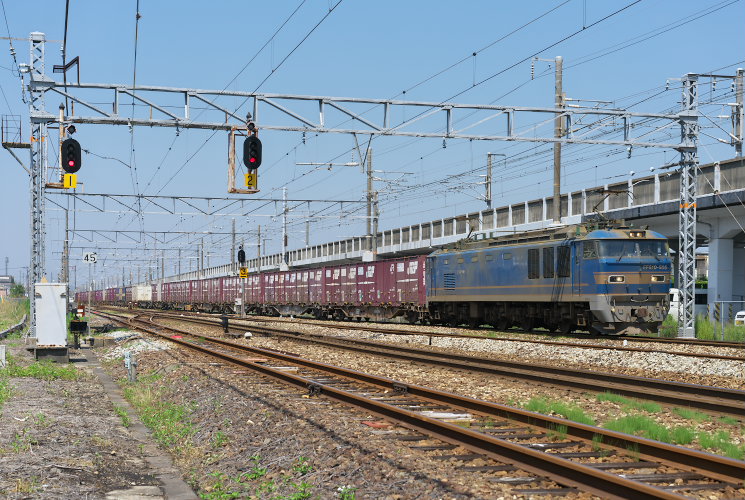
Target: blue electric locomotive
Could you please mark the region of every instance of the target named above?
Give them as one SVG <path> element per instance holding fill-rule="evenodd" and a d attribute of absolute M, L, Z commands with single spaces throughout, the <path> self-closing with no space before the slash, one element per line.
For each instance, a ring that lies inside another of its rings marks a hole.
<path fill-rule="evenodd" d="M 472 325 L 489 324 L 501 330 L 516 325 L 528 331 L 536 327 L 567 333 L 577 329 L 606 334 L 655 332 L 668 314 L 671 267 L 666 237 L 650 230 L 621 227 L 580 225 L 515 236 L 466 240 L 455 247 L 438 251 L 427 258 L 427 298 L 432 321 L 454 324 L 468 323 Z"/>

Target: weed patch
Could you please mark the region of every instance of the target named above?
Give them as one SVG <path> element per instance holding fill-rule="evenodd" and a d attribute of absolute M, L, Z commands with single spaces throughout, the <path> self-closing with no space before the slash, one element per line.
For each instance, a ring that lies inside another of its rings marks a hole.
<path fill-rule="evenodd" d="M 662 409 L 660 405 L 652 402 L 638 400 L 625 397 L 614 393 L 607 392 L 596 395 L 596 400 L 600 402 L 604 402 L 606 401 L 615 403 L 621 405 L 624 410 L 634 409 L 635 410 L 642 410 L 651 413 L 659 413 Z"/>
<path fill-rule="evenodd" d="M 686 408 L 673 408 L 672 412 L 681 417 L 688 420 L 692 420 L 696 422 L 703 422 L 709 420 L 709 415 L 698 411 Z"/>
<path fill-rule="evenodd" d="M 127 412 L 123 407 L 116 405 L 114 405 L 114 410 L 115 412 L 120 418 L 124 427 L 128 428 L 131 424 L 131 420 Z"/>
<path fill-rule="evenodd" d="M 38 477 L 34 476 L 29 479 L 27 478 L 17 478 L 15 482 L 15 493 L 22 494 L 31 494 L 37 492 L 40 485 Z"/>
<path fill-rule="evenodd" d="M 268 477 L 269 469 L 261 464 L 261 456 L 255 455 L 250 457 L 251 465 L 248 471 L 233 476 L 217 471 L 208 474 L 208 479 L 200 488 L 199 497 L 206 500 L 224 500 L 236 498 L 261 498 L 268 497 L 280 500 L 305 500 L 314 496 L 312 491 L 313 485 L 301 478 L 313 470 L 306 457 L 300 457 L 292 463 L 292 473 L 281 472 L 272 474 L 273 480 Z M 356 488 L 345 486 L 338 489 L 339 498 L 346 500 L 354 500 Z M 280 495 L 275 493 L 281 491 L 286 494 Z M 196 483 L 196 479 L 191 482 Z"/>
<path fill-rule="evenodd" d="M 667 338 L 672 338 L 677 337 L 678 333 L 678 325 L 677 320 L 674 319 L 672 315 L 668 315 L 660 326 L 659 329 L 659 336 Z"/>
<path fill-rule="evenodd" d="M 74 365 L 53 363 L 48 361 L 37 361 L 25 366 L 19 365 L 14 356 L 8 354 L 7 359 L 7 365 L 4 371 L 7 376 L 12 377 L 21 377 L 36 378 L 50 381 L 53 380 L 77 380 L 81 375 Z"/>
<path fill-rule="evenodd" d="M 225 433 L 221 431 L 218 431 L 213 437 L 211 441 L 211 443 L 214 448 L 218 448 L 224 446 L 228 441 L 228 439 Z"/>
<path fill-rule="evenodd" d="M 720 322 L 713 322 L 704 316 L 700 315 L 695 318 L 695 330 L 697 338 L 707 340 L 719 340 L 740 342 L 745 341 L 745 327 L 725 323 L 724 328 Z"/>
<path fill-rule="evenodd" d="M 739 424 L 739 422 L 736 418 L 728 416 L 721 416 L 719 420 L 723 423 L 727 425 L 732 425 L 734 426 Z"/>
<path fill-rule="evenodd" d="M 543 398 L 533 398 L 525 405 L 525 409 L 536 412 L 546 414 L 556 414 L 573 421 L 589 425 L 596 425 L 594 419 L 586 414 L 582 409 L 576 406 L 557 401 L 553 401 Z"/>
<path fill-rule="evenodd" d="M 0 373 L 0 409 L 2 409 L 3 404 L 11 398 L 12 392 L 10 384 L 9 378 Z"/>
<path fill-rule="evenodd" d="M 153 435 L 160 444 L 166 447 L 184 444 L 194 432 L 194 428 L 188 421 L 188 411 L 186 407 L 161 400 L 159 393 L 148 386 L 135 385 L 137 386 L 127 387 L 124 392 L 125 396 L 138 411 L 144 424 L 153 431 Z"/>
<path fill-rule="evenodd" d="M 6 329 L 19 323 L 24 314 L 28 314 L 29 308 L 29 301 L 25 299 L 23 300 L 3 300 L 0 304 L 0 331 L 6 330 Z M 20 335 L 20 332 L 15 332 L 8 337 L 16 337 Z"/>
<path fill-rule="evenodd" d="M 696 434 L 692 429 L 686 427 L 678 426 L 671 429 L 667 427 L 657 423 L 648 417 L 641 415 L 629 415 L 606 423 L 604 427 L 608 429 L 628 434 L 640 436 L 658 441 L 682 445 L 689 444 L 693 441 Z"/>
<path fill-rule="evenodd" d="M 710 450 L 717 450 L 723 452 L 724 455 L 735 459 L 742 460 L 745 455 L 745 445 L 738 445 L 732 442 L 732 438 L 729 432 L 721 430 L 714 433 L 702 432 L 697 433 L 697 438 L 701 447 Z"/>

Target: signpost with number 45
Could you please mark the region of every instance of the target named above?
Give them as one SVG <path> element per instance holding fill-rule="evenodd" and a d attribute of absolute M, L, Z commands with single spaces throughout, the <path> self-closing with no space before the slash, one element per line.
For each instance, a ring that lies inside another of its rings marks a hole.
<path fill-rule="evenodd" d="M 91 264 L 95 264 L 97 261 L 97 253 L 93 252 L 86 252 L 83 257 L 83 261 L 88 263 Z"/>

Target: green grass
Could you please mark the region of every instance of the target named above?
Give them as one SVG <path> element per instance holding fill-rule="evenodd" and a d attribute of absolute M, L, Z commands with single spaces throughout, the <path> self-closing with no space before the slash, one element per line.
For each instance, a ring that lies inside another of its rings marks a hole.
<path fill-rule="evenodd" d="M 589 425 L 596 425 L 594 419 L 586 414 L 582 409 L 574 405 L 567 404 L 559 401 L 554 401 L 543 398 L 533 398 L 524 406 L 527 410 L 549 415 L 552 413 L 557 414 L 569 420 Z"/>
<path fill-rule="evenodd" d="M 679 443 L 673 439 L 677 437 L 687 439 L 687 433 L 676 429 L 671 430 L 664 426 L 657 423 L 648 417 L 641 415 L 629 415 L 605 423 L 604 427 L 610 430 L 643 437 L 663 442 L 679 444 L 687 444 L 691 442 L 685 443 Z"/>
<path fill-rule="evenodd" d="M 215 448 L 219 448 L 227 444 L 228 440 L 228 439 L 225 433 L 221 431 L 217 431 L 211 440 L 212 446 Z"/>
<path fill-rule="evenodd" d="M 638 415 L 630 415 L 603 424 L 607 429 L 669 443 L 681 445 L 688 445 L 696 441 L 702 448 L 715 453 L 720 453 L 731 458 L 742 460 L 745 455 L 745 446 L 734 443 L 730 433 L 724 430 L 710 433 L 704 431 L 696 432 L 692 428 L 680 426 L 669 428 L 655 422 L 646 416 Z"/>
<path fill-rule="evenodd" d="M 650 413 L 659 413 L 662 409 L 660 405 L 652 402 L 638 400 L 625 397 L 614 393 L 607 392 L 596 395 L 596 400 L 600 402 L 604 402 L 606 401 L 615 403 L 621 405 L 626 410 L 633 409 L 646 411 Z"/>
<path fill-rule="evenodd" d="M 727 425 L 737 425 L 740 423 L 739 422 L 736 418 L 728 416 L 722 416 L 719 418 L 720 422 L 721 422 Z"/>
<path fill-rule="evenodd" d="M 195 429 L 188 419 L 190 412 L 185 406 L 163 401 L 160 392 L 141 382 L 124 388 L 124 394 L 127 400 L 137 409 L 144 424 L 151 429 L 156 440 L 165 447 L 180 446 L 190 446 L 189 438 L 194 434 Z"/>
<path fill-rule="evenodd" d="M 29 310 L 29 303 L 28 299 L 23 299 L 19 300 L 3 300 L 0 304 L 0 331 L 3 331 L 19 322 L 23 318 L 24 314 L 28 314 Z"/>
<path fill-rule="evenodd" d="M 722 340 L 722 326 L 721 322 L 714 322 L 702 315 L 698 315 L 695 320 L 695 329 L 697 338 L 705 340 Z M 724 340 L 741 342 L 745 341 L 745 327 L 725 323 L 724 328 Z"/>
<path fill-rule="evenodd" d="M 194 478 L 191 482 L 195 488 L 199 490 L 199 497 L 206 500 L 225 500 L 237 498 L 272 498 L 278 500 L 301 500 L 313 498 L 312 485 L 306 481 L 296 480 L 313 471 L 313 467 L 308 463 L 308 459 L 302 456 L 293 462 L 292 473 L 283 471 L 271 473 L 274 479 L 268 479 L 269 469 L 261 466 L 261 458 L 257 454 L 249 458 L 252 464 L 248 471 L 234 476 L 218 471 L 207 474 L 208 478 L 201 486 Z M 356 488 L 349 486 L 344 486 L 337 489 L 338 497 L 346 500 L 354 500 Z M 275 494 L 281 488 L 288 494 L 280 495 Z"/>
<path fill-rule="evenodd" d="M 742 460 L 745 456 L 745 445 L 738 445 L 732 442 L 732 438 L 729 432 L 721 430 L 714 433 L 702 432 L 697 433 L 697 438 L 700 446 L 708 450 L 713 450 L 723 452 L 724 455 L 735 459 Z"/>
<path fill-rule="evenodd" d="M 9 378 L 1 373 L 0 374 L 0 409 L 2 409 L 3 404 L 11 398 L 12 392 L 10 384 Z"/>
<path fill-rule="evenodd" d="M 693 420 L 696 422 L 703 422 L 709 420 L 710 416 L 704 413 L 694 410 L 687 408 L 679 408 L 675 407 L 677 408 L 673 408 L 672 412 L 685 419 L 689 420 Z"/>
<path fill-rule="evenodd" d="M 667 338 L 673 338 L 677 337 L 678 333 L 678 324 L 676 320 L 670 315 L 668 315 L 660 326 L 659 329 L 659 336 Z"/>
<path fill-rule="evenodd" d="M 704 316 L 699 314 L 695 319 L 695 330 L 697 338 L 705 340 L 722 340 L 722 326 L 721 322 L 713 322 Z M 745 327 L 741 326 L 737 327 L 730 323 L 724 325 L 724 341 L 736 341 L 741 342 L 745 341 Z M 678 336 L 678 322 L 669 314 L 660 327 L 659 332 L 661 337 L 673 338 Z"/>
<path fill-rule="evenodd" d="M 120 418 L 124 427 L 128 428 L 131 424 L 131 420 L 127 412 L 123 407 L 116 405 L 114 405 L 114 410 L 115 412 Z"/>
<path fill-rule="evenodd" d="M 7 354 L 7 363 L 6 368 L 0 371 L 0 377 L 4 374 L 9 377 L 21 377 L 36 378 L 46 380 L 77 380 L 81 375 L 74 365 L 68 364 L 60 364 L 47 361 L 36 361 L 28 365 L 23 366 L 18 363 L 14 356 Z"/>

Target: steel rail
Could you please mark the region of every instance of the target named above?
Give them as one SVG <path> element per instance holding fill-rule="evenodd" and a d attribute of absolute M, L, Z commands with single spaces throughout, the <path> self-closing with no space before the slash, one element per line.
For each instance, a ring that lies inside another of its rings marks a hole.
<path fill-rule="evenodd" d="M 391 379 L 301 358 L 296 355 L 290 355 L 271 350 L 254 347 L 213 337 L 208 337 L 167 326 L 138 320 L 159 328 L 170 330 L 234 349 L 330 373 L 360 382 L 371 384 L 382 388 L 406 393 L 436 403 L 441 403 L 465 409 L 483 415 L 513 420 L 530 426 L 550 430 L 567 427 L 566 434 L 582 441 L 592 443 L 600 437 L 602 444 L 624 453 L 633 448 L 642 457 L 655 460 L 671 466 L 702 473 L 708 477 L 739 485 L 745 476 L 745 462 L 642 438 L 503 405 L 411 384 L 407 384 Z M 190 347 L 194 344 L 155 332 L 159 336 Z M 131 320 L 111 318 L 126 324 Z M 425 417 L 416 414 L 417 420 Z"/>
<path fill-rule="evenodd" d="M 607 498 L 686 498 L 672 492 L 526 447 L 453 424 L 427 417 L 421 414 L 295 375 L 160 333 L 149 327 L 136 327 L 180 345 L 271 376 L 292 384 L 362 408 L 410 428 L 477 452 L 494 459 L 509 462 L 525 470 L 570 486 L 575 486 Z M 560 419 L 414 385 L 404 384 L 388 378 L 375 376 L 264 349 L 250 347 L 219 339 L 206 337 L 174 328 L 155 324 L 154 326 L 198 338 L 202 340 L 340 376 L 356 381 L 407 393 L 432 402 L 445 403 L 481 414 L 516 420 L 531 426 L 552 429 L 565 426 L 569 435 L 586 442 L 591 442 L 600 434 L 604 445 L 624 452 L 632 447 L 642 456 L 652 458 L 662 463 L 687 470 L 694 470 L 712 479 L 738 484 L 745 472 L 745 462 L 678 447 Z M 117 321 L 134 326 L 135 322 L 153 324 L 136 318 Z"/>
<path fill-rule="evenodd" d="M 377 324 L 367 323 L 363 325 L 357 324 L 338 324 L 323 320 L 318 320 L 303 318 L 271 317 L 273 318 L 248 316 L 244 318 L 230 315 L 231 320 L 262 322 L 282 322 L 300 324 L 316 325 L 336 329 L 360 330 L 386 334 L 415 335 L 491 340 L 496 341 L 517 341 L 529 343 L 539 343 L 582 348 L 613 349 L 629 351 L 669 353 L 686 356 L 705 356 L 720 359 L 729 359 L 737 361 L 745 361 L 745 357 L 720 355 L 706 355 L 674 351 L 646 350 L 638 348 L 631 348 L 620 346 L 601 346 L 544 340 L 480 336 L 467 334 L 431 332 L 382 327 Z M 745 342 L 713 341 L 697 339 L 635 336 L 620 335 L 614 336 L 607 335 L 577 334 L 564 334 L 560 336 L 586 340 L 601 340 L 638 342 L 643 343 L 657 343 L 729 348 L 745 350 Z M 472 331 L 484 331 L 488 333 L 504 333 L 518 335 L 539 335 L 556 336 L 556 334 L 539 332 L 500 331 L 489 328 L 477 328 Z M 198 316 L 214 316 L 214 313 L 195 313 L 187 311 L 179 311 L 179 314 L 186 314 Z M 153 309 L 136 309 L 151 312 Z"/>
<path fill-rule="evenodd" d="M 370 353 L 373 348 L 374 353 L 411 361 L 433 364 L 505 377 L 525 379 L 551 385 L 560 385 L 578 390 L 607 391 L 626 396 L 659 402 L 668 405 L 687 407 L 745 419 L 745 391 L 656 379 L 575 369 L 567 369 L 546 365 L 521 363 L 407 347 L 359 339 L 331 339 L 327 336 L 288 331 L 275 328 L 241 325 L 241 329 L 274 335 L 284 335 L 289 338 L 329 345 L 334 347 Z M 148 313 L 155 316 L 218 327 L 222 326 L 207 318 L 181 317 L 159 313 Z"/>

